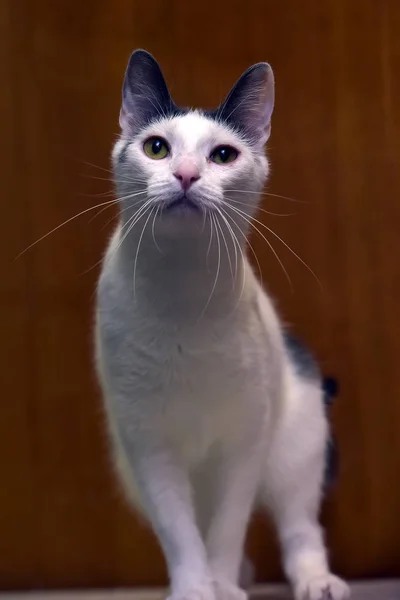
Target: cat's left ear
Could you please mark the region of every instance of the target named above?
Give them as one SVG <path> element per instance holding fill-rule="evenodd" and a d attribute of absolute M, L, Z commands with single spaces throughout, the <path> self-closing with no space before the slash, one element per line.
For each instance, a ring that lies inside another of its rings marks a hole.
<path fill-rule="evenodd" d="M 274 77 L 272 69 L 269 64 L 264 62 L 255 64 L 245 71 L 233 87 L 225 100 L 216 113 L 220 119 L 230 124 L 244 134 L 252 144 L 262 148 L 270 136 L 271 120 L 274 104 Z"/>

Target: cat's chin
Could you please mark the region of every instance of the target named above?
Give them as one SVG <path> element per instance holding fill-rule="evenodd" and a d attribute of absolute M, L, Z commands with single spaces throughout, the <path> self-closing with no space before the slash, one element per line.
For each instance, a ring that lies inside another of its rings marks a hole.
<path fill-rule="evenodd" d="M 157 216 L 155 228 L 156 234 L 167 237 L 196 238 L 203 234 L 206 228 L 206 219 L 204 211 L 198 208 L 195 209 L 186 205 L 178 205 L 168 210 L 161 210 Z"/>
<path fill-rule="evenodd" d="M 190 213 L 204 214 L 203 213 L 199 203 L 184 195 L 167 203 L 163 209 L 163 213 L 171 214 L 172 213 L 184 216 Z"/>

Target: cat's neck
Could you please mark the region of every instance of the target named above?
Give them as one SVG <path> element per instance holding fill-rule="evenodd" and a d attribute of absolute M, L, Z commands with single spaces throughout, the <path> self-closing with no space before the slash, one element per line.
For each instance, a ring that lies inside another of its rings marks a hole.
<path fill-rule="evenodd" d="M 134 276 L 136 289 L 135 295 L 138 300 L 142 299 L 148 305 L 167 312 L 191 316 L 203 313 L 212 316 L 223 316 L 232 308 L 236 307 L 243 291 L 243 287 L 245 251 L 225 235 L 225 240 L 219 231 L 217 236 L 215 229 L 212 236 L 208 227 L 194 235 L 161 235 L 150 226 L 144 231 L 132 231 L 120 247 L 119 252 L 125 273 L 131 280 Z"/>

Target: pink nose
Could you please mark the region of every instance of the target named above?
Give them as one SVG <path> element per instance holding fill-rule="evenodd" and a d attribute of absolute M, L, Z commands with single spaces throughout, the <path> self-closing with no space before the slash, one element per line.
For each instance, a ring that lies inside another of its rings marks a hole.
<path fill-rule="evenodd" d="M 184 191 L 188 190 L 192 184 L 200 178 L 200 173 L 197 167 L 194 162 L 188 159 L 184 159 L 173 173 L 175 177 L 179 180 Z"/>

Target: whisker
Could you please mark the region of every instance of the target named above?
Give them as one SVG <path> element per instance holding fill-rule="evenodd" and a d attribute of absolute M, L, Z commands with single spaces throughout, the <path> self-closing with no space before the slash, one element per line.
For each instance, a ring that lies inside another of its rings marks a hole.
<path fill-rule="evenodd" d="M 241 250 L 240 244 L 228 220 L 221 209 L 217 207 L 217 209 L 227 228 L 231 236 L 233 243 L 235 254 L 235 281 L 236 281 L 238 273 L 238 254 L 237 249 Z M 243 253 L 242 256 L 243 258 Z"/>
<path fill-rule="evenodd" d="M 95 193 L 91 193 L 81 192 L 78 194 L 81 196 L 94 198 L 92 197 L 99 197 L 116 196 L 117 191 L 116 190 L 114 184 L 112 188 L 104 192 Z M 133 185 L 137 185 L 138 181 Z M 142 189 L 146 189 L 145 185 Z M 129 184 L 131 183 L 130 181 Z"/>
<path fill-rule="evenodd" d="M 215 216 L 211 213 L 210 212 L 210 216 L 214 224 L 217 242 L 218 252 L 218 258 L 216 274 L 210 295 L 202 312 L 199 318 L 200 321 L 201 317 L 205 314 L 210 303 L 216 287 L 219 275 L 220 269 L 220 240 L 218 230 L 216 226 Z"/>
<path fill-rule="evenodd" d="M 110 174 L 114 179 L 115 177 L 115 173 L 113 169 L 109 169 L 84 160 L 79 160 L 77 161 L 88 166 L 102 171 L 103 172 Z M 140 179 L 144 181 L 146 179 L 142 178 L 136 178 L 136 181 Z M 117 135 L 118 139 L 121 136 Z"/>
<path fill-rule="evenodd" d="M 207 209 L 203 210 L 203 219 L 202 228 L 200 233 L 203 234 L 205 229 L 207 213 Z"/>
<path fill-rule="evenodd" d="M 130 205 L 123 208 L 119 210 L 117 214 L 113 215 L 113 217 L 106 222 L 101 229 L 102 230 L 106 228 L 111 222 L 120 217 L 125 212 L 132 209 L 133 208 L 138 205 L 141 201 L 142 200 L 137 200 L 137 201 L 130 204 Z"/>
<path fill-rule="evenodd" d="M 83 160 L 78 161 L 86 165 L 100 170 L 111 174 L 114 175 L 113 171 L 109 169 L 105 168 L 90 162 Z"/>
<path fill-rule="evenodd" d="M 103 258 L 98 261 L 93 265 L 81 273 L 82 276 L 86 274 L 95 268 L 105 260 L 111 261 L 122 245 L 126 238 L 132 230 L 135 225 L 142 215 L 138 214 L 149 204 L 150 204 L 151 200 L 148 200 L 146 204 L 141 207 L 128 219 L 126 223 L 122 225 L 120 232 L 121 235 L 124 229 L 128 228 L 118 243 L 112 254 Z M 133 207 L 127 207 L 117 215 L 114 216 L 108 223 L 108 225 L 111 221 L 120 216 L 121 212 L 125 212 L 123 211 Z M 136 216 L 138 218 L 135 220 Z"/>
<path fill-rule="evenodd" d="M 79 192 L 79 194 L 80 196 L 93 198 L 94 197 L 100 197 L 115 196 L 115 191 L 116 190 L 112 189 L 105 192 L 95 193 L 91 193 Z"/>
<path fill-rule="evenodd" d="M 118 212 L 119 213 L 115 214 L 109 219 L 107 221 L 101 228 L 100 231 L 104 231 L 111 223 L 120 217 L 120 213 Z"/>
<path fill-rule="evenodd" d="M 146 190 L 138 192 L 137 192 L 130 194 L 126 196 L 120 197 L 115 198 L 116 202 L 120 202 L 126 200 L 128 200 L 146 193 Z M 103 208 L 90 219 L 89 222 L 90 223 L 94 220 L 102 213 L 110 207 L 108 206 L 107 206 Z"/>
<path fill-rule="evenodd" d="M 132 229 L 147 211 L 147 210 L 152 202 L 152 199 L 148 199 L 140 208 L 138 208 L 132 216 L 128 218 L 127 222 L 121 227 L 121 233 L 127 226 L 128 228 L 129 222 L 132 226 L 127 231 L 124 235 L 124 237 L 117 247 L 115 251 L 118 251 L 126 237 Z M 129 208 L 127 206 L 126 210 Z"/>
<path fill-rule="evenodd" d="M 126 195 L 121 197 L 117 197 L 116 200 L 120 202 L 126 200 L 136 197 L 140 195 L 145 194 L 147 193 L 147 189 L 142 189 L 144 190 L 137 191 Z"/>
<path fill-rule="evenodd" d="M 86 161 L 79 161 L 82 163 L 86 165 L 100 170 L 104 172 L 109 173 L 112 177 L 113 180 L 116 176 L 114 171 Z M 146 179 L 141 177 L 133 177 L 135 178 L 130 178 L 129 181 L 135 182 L 146 182 Z M 105 179 L 108 180 L 110 179 Z"/>
<path fill-rule="evenodd" d="M 148 200 L 145 204 L 140 207 L 128 220 L 121 228 L 120 235 L 125 228 L 126 230 L 124 234 L 118 243 L 112 254 L 109 258 L 110 261 L 114 257 L 121 247 L 127 237 L 141 218 L 147 211 L 148 207 L 152 200 Z"/>
<path fill-rule="evenodd" d="M 156 240 L 155 231 L 155 224 L 157 216 L 160 210 L 160 206 L 159 204 L 154 214 L 152 225 L 152 235 L 154 243 L 159 252 L 162 253 L 162 251 L 158 244 Z"/>
<path fill-rule="evenodd" d="M 232 263 L 231 261 L 231 257 L 229 252 L 229 248 L 225 237 L 222 227 L 217 218 L 216 217 L 215 221 L 217 228 L 219 228 L 224 244 L 226 251 L 228 259 L 232 280 L 232 290 L 234 290 L 235 285 L 235 281 Z"/>
<path fill-rule="evenodd" d="M 251 219 L 256 222 L 263 227 L 268 231 L 275 237 L 295 256 L 308 270 L 313 276 L 317 282 L 321 290 L 323 290 L 322 284 L 315 272 L 311 268 L 291 247 L 277 234 L 270 228 L 262 222 L 254 217 Z M 235 207 L 235 210 L 239 212 L 244 212 L 239 209 Z"/>
<path fill-rule="evenodd" d="M 232 290 L 234 290 L 235 284 L 237 278 L 238 262 L 238 258 L 235 238 L 232 234 L 232 229 L 229 223 L 221 211 L 217 206 L 217 212 L 218 212 L 224 223 L 227 229 L 227 230 L 231 237 L 235 254 L 235 271 L 233 275 L 233 271 L 229 254 L 228 246 L 222 231 L 222 227 L 220 226 L 222 234 L 224 238 L 225 247 L 227 251 L 230 266 L 232 275 Z M 218 219 L 217 222 L 218 224 Z"/>
<path fill-rule="evenodd" d="M 92 179 L 96 180 L 109 182 L 113 183 L 113 177 L 111 176 L 107 178 L 93 175 L 87 174 L 88 173 L 84 173 L 80 176 L 90 179 Z M 119 180 L 125 183 L 129 183 L 130 182 Z"/>
<path fill-rule="evenodd" d="M 233 229 L 231 227 L 232 234 L 238 246 L 241 255 L 242 263 L 242 274 L 243 276 L 242 281 L 242 285 L 241 290 L 239 296 L 232 313 L 236 310 L 240 303 L 244 291 L 246 276 L 245 262 L 245 258 L 243 250 Z M 221 207 L 219 208 L 225 213 L 226 217 L 226 222 L 228 225 L 228 217 L 234 223 L 241 233 L 246 241 L 248 241 L 244 233 L 236 223 L 232 217 Z"/>
<path fill-rule="evenodd" d="M 133 297 L 135 300 L 136 296 L 136 274 L 139 251 L 143 237 L 145 229 L 154 209 L 154 207 L 151 209 L 142 229 L 141 235 L 140 235 L 136 251 L 134 264 L 133 279 Z"/>
<path fill-rule="evenodd" d="M 245 242 L 249 247 L 255 259 L 259 273 L 260 279 L 261 285 L 263 281 L 263 278 L 261 266 L 257 255 L 250 241 L 240 227 L 232 217 L 232 216 L 228 214 L 226 210 L 221 207 L 221 209 L 225 214 L 227 218 L 229 218 L 239 231 L 243 237 Z M 241 248 L 239 241 L 238 243 L 240 250 Z M 244 259 L 243 252 L 242 253 L 242 257 L 244 261 Z M 236 239 L 238 238 L 235 235 Z"/>
<path fill-rule="evenodd" d="M 290 277 L 279 256 L 268 239 L 247 216 L 244 212 L 234 207 L 226 205 L 243 219 L 261 235 L 261 237 L 265 240 L 278 261 L 281 266 L 282 270 L 283 270 L 288 281 L 291 289 L 293 292 L 293 286 Z"/>
<path fill-rule="evenodd" d="M 119 176 L 107 178 L 86 174 L 82 174 L 83 177 L 90 179 L 109 182 L 114 183 L 121 183 L 129 185 L 131 185 L 139 183 L 146 183 L 146 180 L 141 178 L 122 178 Z"/>
<path fill-rule="evenodd" d="M 296 199 L 282 195 L 277 194 L 264 191 L 261 195 L 264 196 L 268 196 L 276 198 L 284 199 L 295 203 L 304 204 L 309 204 L 309 202 L 307 201 Z"/>
<path fill-rule="evenodd" d="M 283 217 L 296 216 L 296 213 L 277 213 L 269 211 L 261 207 L 257 207 L 257 211 L 259 211 L 269 215 Z M 226 199 L 233 203 L 238 204 L 245 206 L 249 206 L 246 202 L 242 202 L 229 197 L 226 197 Z"/>
<path fill-rule="evenodd" d="M 206 265 L 208 268 L 208 263 L 209 255 L 212 243 L 213 235 L 212 216 L 211 212 L 210 214 L 210 237 L 207 251 L 206 258 Z"/>
<path fill-rule="evenodd" d="M 264 191 L 258 192 L 253 190 L 235 189 L 226 189 L 225 192 L 229 193 L 234 192 L 248 194 L 255 194 L 261 196 L 269 196 L 283 199 L 297 203 L 305 204 L 309 203 L 308 202 L 301 200 L 296 199 L 282 195 L 276 194 L 270 192 Z"/>
<path fill-rule="evenodd" d="M 100 213 L 101 214 L 110 208 L 110 206 L 106 206 L 99 210 L 89 221 L 89 223 L 92 223 L 95 219 L 99 217 Z M 118 203 L 118 201 L 115 202 Z"/>
<path fill-rule="evenodd" d="M 249 247 L 256 262 L 260 280 L 261 284 L 263 284 L 263 275 L 260 263 L 257 255 L 252 244 L 251 243 L 249 239 L 247 239 L 247 238 L 243 232 L 242 232 L 244 236 L 246 239 L 246 243 Z"/>
<path fill-rule="evenodd" d="M 116 204 L 118 201 L 114 199 L 96 205 L 88 208 L 76 214 L 54 228 L 42 236 L 34 242 L 28 246 L 13 259 L 16 260 L 37 244 L 42 241 L 55 232 L 75 219 L 91 211 L 106 205 Z"/>
<path fill-rule="evenodd" d="M 260 222 L 260 223 L 266 229 L 276 238 L 295 256 L 307 269 L 313 276 L 322 291 L 324 289 L 320 280 L 316 274 L 310 266 L 291 248 L 282 238 L 271 229 L 264 224 Z"/>

